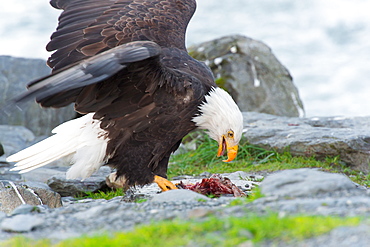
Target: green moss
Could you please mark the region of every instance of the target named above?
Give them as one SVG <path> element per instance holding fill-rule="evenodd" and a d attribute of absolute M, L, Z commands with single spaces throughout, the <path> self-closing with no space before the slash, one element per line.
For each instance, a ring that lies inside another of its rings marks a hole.
<path fill-rule="evenodd" d="M 215 79 L 215 82 L 218 87 L 225 88 L 226 80 L 224 77 L 219 77 Z"/>
<path fill-rule="evenodd" d="M 338 226 L 354 226 L 360 223 L 360 218 L 321 217 L 317 216 L 296 216 L 280 217 L 276 214 L 271 214 L 264 216 L 250 214 L 243 217 L 238 217 L 218 218 L 212 217 L 200 222 L 195 220 L 189 221 L 182 221 L 176 220 L 172 222 L 167 221 L 139 227 L 132 231 L 128 232 L 109 234 L 103 234 L 99 236 L 86 236 L 74 239 L 66 240 L 54 245 L 59 247 L 86 246 L 108 246 L 112 247 L 117 246 L 133 246 L 137 247 L 144 246 L 158 246 L 162 247 L 171 246 L 195 246 L 201 244 L 203 246 L 235 246 L 249 240 L 255 243 L 263 241 L 282 241 L 301 240 L 326 233 Z M 40 241 L 33 241 L 23 238 L 15 238 L 7 242 L 8 246 L 50 246 L 50 242 L 44 240 Z"/>
<path fill-rule="evenodd" d="M 148 199 L 146 198 L 141 198 L 136 200 L 135 199 L 135 203 L 142 203 L 148 201 Z"/>

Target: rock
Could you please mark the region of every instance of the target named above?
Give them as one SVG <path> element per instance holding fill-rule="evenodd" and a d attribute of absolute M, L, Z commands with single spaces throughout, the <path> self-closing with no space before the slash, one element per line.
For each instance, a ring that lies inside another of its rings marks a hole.
<path fill-rule="evenodd" d="M 18 58 L 7 56 L 0 56 L 0 105 L 6 105 L 6 102 L 18 95 L 22 92 L 26 92 L 26 85 L 31 81 L 49 74 L 51 70 L 47 66 L 45 61 L 40 59 L 34 59 Z M 52 129 L 61 123 L 74 117 L 75 113 L 72 106 L 58 109 L 42 109 L 39 105 L 32 101 L 22 104 L 22 111 L 17 109 L 9 108 L 5 111 L 9 114 L 0 114 L 0 124 L 9 125 L 21 125 L 26 127 L 33 131 L 37 135 L 49 135 Z"/>
<path fill-rule="evenodd" d="M 14 209 L 11 213 L 12 216 L 22 214 L 28 214 L 33 212 L 38 211 L 37 207 L 32 205 L 26 204 L 21 204 L 21 205 Z"/>
<path fill-rule="evenodd" d="M 153 196 L 154 197 L 150 200 L 153 202 L 175 202 L 204 200 L 206 201 L 211 199 L 205 196 L 189 190 L 180 189 L 178 190 L 172 190 L 161 193 Z"/>
<path fill-rule="evenodd" d="M 285 243 L 280 246 L 293 247 L 297 246 L 314 247 L 320 246 L 331 247 L 350 247 L 354 246 L 359 247 L 368 247 L 370 242 L 370 226 L 368 225 L 362 224 L 358 226 L 350 226 L 352 227 L 346 226 L 338 227 L 334 229 L 328 233 L 321 236 L 316 237 L 303 240 L 297 245 L 297 243 L 293 244 L 289 244 Z"/>
<path fill-rule="evenodd" d="M 48 179 L 47 183 L 50 188 L 54 191 L 58 192 L 61 196 L 77 196 L 82 195 L 86 192 L 92 192 L 104 189 L 106 186 L 106 177 L 110 174 L 111 170 L 109 167 L 101 167 L 99 171 L 95 174 L 88 178 L 82 181 L 77 179 L 66 179 L 65 174 L 61 175 L 55 175 Z"/>
<path fill-rule="evenodd" d="M 5 161 L 5 156 L 10 156 L 10 155 L 15 153 L 20 150 L 25 148 L 31 145 L 31 144 L 35 139 L 35 135 L 28 129 L 26 127 L 20 126 L 0 125 L 0 142 L 4 149 L 4 154 L 6 155 L 2 157 L 2 161 Z"/>
<path fill-rule="evenodd" d="M 5 159 L 5 157 L 0 157 L 0 179 L 3 180 L 8 180 L 18 182 L 16 181 L 21 181 L 22 176 L 17 172 L 15 171 L 10 171 L 11 167 L 12 167 L 11 164 L 7 163 L 5 163 L 2 159 L 6 160 Z"/>
<path fill-rule="evenodd" d="M 103 215 L 113 215 L 117 210 L 119 206 L 118 204 L 101 204 L 103 205 L 96 206 L 84 211 L 75 213 L 73 216 L 75 219 L 79 220 L 83 220 L 89 218 L 97 218 L 102 216 Z"/>
<path fill-rule="evenodd" d="M 1 180 L 0 183 L 0 211 L 10 214 L 14 209 L 23 204 L 27 204 L 35 206 L 40 205 L 46 205 L 51 208 L 62 207 L 60 195 L 50 190 L 45 184 L 35 183 L 26 183 L 14 184 L 13 182 Z M 16 190 L 12 187 L 15 186 Z"/>
<path fill-rule="evenodd" d="M 14 210 L 13 213 L 20 212 L 27 216 L 36 216 L 44 220 L 42 224 L 34 227 L 29 231 L 21 234 L 26 237 L 33 239 L 48 239 L 54 243 L 66 238 L 79 237 L 86 234 L 91 235 L 101 234 L 101 232 L 114 232 L 131 230 L 136 226 L 160 221 L 177 219 L 184 220 L 194 219 L 199 220 L 205 220 L 209 217 L 240 217 L 247 218 L 250 213 L 264 214 L 273 212 L 277 212 L 281 216 L 294 214 L 356 216 L 365 218 L 370 216 L 370 193 L 366 189 L 346 190 L 340 190 L 312 195 L 305 195 L 296 198 L 288 197 L 268 196 L 257 199 L 251 203 L 234 206 L 229 205 L 233 198 L 225 197 L 211 199 L 190 191 L 182 190 L 171 191 L 158 194 L 159 188 L 155 183 L 138 189 L 135 193 L 147 191 L 147 198 L 153 197 L 157 199 L 140 202 L 124 202 L 120 196 L 109 200 L 99 199 L 87 199 L 63 198 L 63 207 L 51 209 L 38 207 L 36 212 L 31 210 L 30 206 L 21 206 Z M 14 228 L 5 230 L 1 228 L 8 220 L 13 218 L 0 213 L 0 241 L 19 235 L 16 231 L 21 231 Z M 238 180 L 248 174 L 241 172 L 229 174 L 221 174 Z M 241 230 L 238 234 L 246 238 L 250 238 L 250 232 Z M 148 187 L 152 188 L 149 193 Z M 217 232 L 212 234 L 217 236 Z M 201 199 L 197 199 L 199 195 Z"/>
<path fill-rule="evenodd" d="M 197 208 L 195 209 L 194 209 L 188 212 L 188 218 L 202 218 L 204 217 L 212 214 L 215 213 L 213 210 L 211 210 L 204 208 Z"/>
<path fill-rule="evenodd" d="M 318 158 L 335 157 L 339 156 L 342 161 L 349 165 L 354 169 L 366 172 L 370 171 L 369 163 L 370 161 L 370 117 L 341 118 L 337 117 L 311 118 L 291 118 L 251 112 L 243 112 L 245 131 L 244 135 L 250 143 L 268 149 L 272 149 L 281 152 L 289 151 L 292 155 L 301 156 L 314 156 Z"/>
<path fill-rule="evenodd" d="M 5 213 L 1 211 L 0 212 L 0 222 L 4 219 L 6 218 L 6 213 Z"/>
<path fill-rule="evenodd" d="M 22 177 L 23 181 L 30 181 L 41 182 L 46 184 L 49 178 L 56 175 L 65 176 L 65 171 L 61 171 L 56 169 L 46 167 L 42 167 L 34 170 L 33 171 L 22 174 Z M 59 164 L 61 163 L 60 161 Z"/>
<path fill-rule="evenodd" d="M 220 86 L 225 88 L 233 97 L 242 111 L 251 111 L 267 113 L 282 116 L 304 116 L 303 105 L 298 93 L 297 89 L 293 83 L 292 78 L 289 72 L 276 58 L 269 47 L 263 43 L 244 36 L 236 35 L 223 37 L 188 48 L 190 55 L 197 59 L 205 61 L 211 68 L 216 79 L 216 83 Z"/>
<path fill-rule="evenodd" d="M 44 219 L 38 216 L 21 214 L 6 219 L 2 221 L 0 228 L 4 231 L 13 232 L 19 232 L 19 233 L 23 232 L 27 232 L 31 231 L 44 223 Z"/>
<path fill-rule="evenodd" d="M 341 174 L 330 173 L 319 171 L 317 169 L 301 168 L 303 169 L 286 170 L 269 175 L 261 183 L 261 193 L 268 196 L 286 196 L 290 197 L 307 196 L 313 196 L 321 193 L 334 192 L 340 190 L 351 190 L 356 188 L 355 184 L 347 177 Z"/>

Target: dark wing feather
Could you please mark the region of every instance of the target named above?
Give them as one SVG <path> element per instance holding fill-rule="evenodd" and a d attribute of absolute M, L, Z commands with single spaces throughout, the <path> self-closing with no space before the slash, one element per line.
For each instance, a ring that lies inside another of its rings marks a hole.
<path fill-rule="evenodd" d="M 155 42 L 162 47 L 174 47 L 185 50 L 185 33 L 187 25 L 195 10 L 196 5 L 194 0 L 181 1 L 169 0 L 108 0 L 104 1 L 98 0 L 52 0 L 51 5 L 57 8 L 64 10 L 59 19 L 59 25 L 56 32 L 52 35 L 51 40 L 47 46 L 47 51 L 52 51 L 56 50 L 48 60 L 48 65 L 55 70 L 59 69 L 122 44 L 134 41 L 141 41 L 146 40 Z"/>
<path fill-rule="evenodd" d="M 15 103 L 33 98 L 42 105 L 46 107 L 60 105 L 60 101 L 65 102 L 69 96 L 81 91 L 81 88 L 106 80 L 132 63 L 138 62 L 153 57 L 158 57 L 162 49 L 155 43 L 147 41 L 138 41 L 122 45 L 100 54 L 85 60 L 73 66 L 69 66 L 56 72 L 53 74 L 40 79 L 29 84 L 29 90 L 15 99 Z M 61 94 L 65 94 L 68 96 L 58 97 Z"/>

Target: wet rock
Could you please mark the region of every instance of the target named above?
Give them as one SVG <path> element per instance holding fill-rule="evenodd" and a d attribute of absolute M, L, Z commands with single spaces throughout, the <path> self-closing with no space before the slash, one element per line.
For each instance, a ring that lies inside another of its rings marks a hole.
<path fill-rule="evenodd" d="M 12 232 L 19 232 L 19 233 L 32 231 L 33 230 L 44 223 L 44 219 L 38 216 L 21 214 L 15 216 L 4 219 L 1 223 L 0 227 L 3 231 Z"/>
<path fill-rule="evenodd" d="M 369 130 L 370 117 L 341 118 L 337 117 L 313 118 L 296 118 L 282 117 L 266 114 L 248 112 L 243 113 L 244 119 L 244 124 L 246 131 L 244 135 L 250 143 L 260 146 L 267 149 L 273 149 L 281 152 L 288 151 L 293 155 L 302 156 L 314 156 L 318 158 L 334 157 L 339 156 L 342 161 L 356 169 L 365 172 L 370 172 L 369 164 L 370 160 L 370 128 Z"/>
<path fill-rule="evenodd" d="M 39 59 L 18 58 L 7 56 L 0 56 L 0 106 L 5 105 L 8 101 L 21 93 L 26 91 L 26 85 L 31 81 L 49 74 L 51 70 L 46 66 L 46 61 Z M 10 108 L 5 110 L 9 113 L 7 114 L 0 114 L 0 124 L 9 125 L 22 125 L 33 131 L 37 135 L 49 135 L 52 129 L 61 123 L 74 117 L 75 113 L 72 106 L 58 109 L 54 109 L 50 108 L 46 109 L 42 109 L 39 105 L 32 101 L 22 104 L 22 111 L 17 109 Z"/>
<path fill-rule="evenodd" d="M 60 195 L 52 191 L 44 184 L 33 183 L 31 184 L 27 183 L 17 184 L 12 183 L 14 182 L 2 180 L 0 183 L 0 211 L 10 214 L 14 209 L 23 204 L 28 204 L 33 206 L 42 205 L 46 205 L 50 207 L 50 208 L 54 208 L 62 206 L 61 201 Z"/>
<path fill-rule="evenodd" d="M 86 179 L 82 181 L 77 179 L 66 179 L 65 174 L 55 175 L 48 179 L 47 183 L 50 188 L 54 191 L 58 193 L 63 196 L 77 196 L 82 195 L 86 192 L 92 192 L 102 190 L 106 187 L 106 177 L 111 173 L 111 169 L 108 167 L 101 167 L 97 173 L 92 175 L 91 177 Z"/>
<path fill-rule="evenodd" d="M 266 177 L 261 184 L 261 191 L 264 195 L 271 196 L 287 196 L 291 197 L 304 196 L 313 196 L 321 193 L 334 192 L 340 190 L 351 190 L 356 188 L 355 184 L 347 177 L 341 174 L 330 173 L 319 171 L 315 169 L 304 168 L 302 169 L 286 170 L 272 174 Z"/>
<path fill-rule="evenodd" d="M 199 44 L 188 49 L 190 54 L 197 59 L 205 61 L 211 68 L 216 79 L 216 83 L 220 86 L 226 88 L 236 101 L 242 111 L 251 111 L 267 113 L 282 116 L 304 116 L 303 105 L 298 93 L 297 89 L 293 83 L 292 78 L 289 72 L 278 60 L 267 45 L 259 41 L 239 35 L 232 35 Z"/>

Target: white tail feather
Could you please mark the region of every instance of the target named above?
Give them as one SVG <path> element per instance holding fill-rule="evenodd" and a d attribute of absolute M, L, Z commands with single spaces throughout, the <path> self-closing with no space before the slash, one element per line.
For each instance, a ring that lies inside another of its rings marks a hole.
<path fill-rule="evenodd" d="M 53 130 L 54 135 L 34 145 L 8 157 L 7 162 L 17 162 L 11 171 L 20 171 L 20 173 L 24 173 L 46 165 L 67 155 L 74 154 L 72 160 L 73 166 L 68 170 L 67 175 L 68 179 L 80 178 L 84 179 L 92 175 L 103 164 L 106 154 L 106 149 L 108 141 L 105 130 L 100 129 L 100 121 L 93 119 L 93 112 L 80 118 L 66 122 L 60 125 Z"/>

